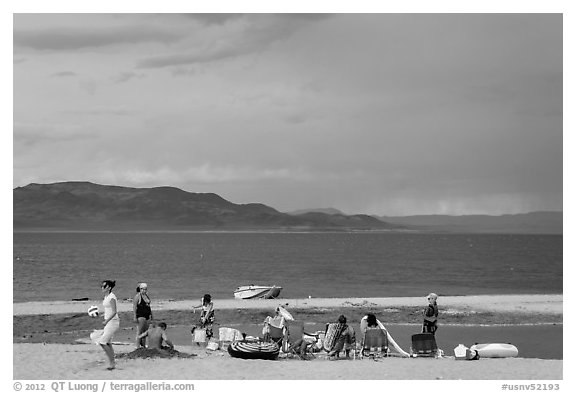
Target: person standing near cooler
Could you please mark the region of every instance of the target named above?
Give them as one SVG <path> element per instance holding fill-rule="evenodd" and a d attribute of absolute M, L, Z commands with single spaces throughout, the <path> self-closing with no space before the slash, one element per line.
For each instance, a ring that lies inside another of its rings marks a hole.
<path fill-rule="evenodd" d="M 109 280 L 104 280 L 101 285 L 101 290 L 104 295 L 103 304 L 104 309 L 103 334 L 97 339 L 97 343 L 102 347 L 109 361 L 109 365 L 108 370 L 113 370 L 115 367 L 114 351 L 112 345 L 113 334 L 118 331 L 120 322 L 117 310 L 117 299 L 112 290 L 115 286 L 115 281 Z"/>
<path fill-rule="evenodd" d="M 430 333 L 435 334 L 438 328 L 437 324 L 438 312 L 438 307 L 437 303 L 438 295 L 434 293 L 430 293 L 427 297 L 428 302 L 428 306 L 423 310 L 424 317 L 422 329 L 422 333 Z"/>

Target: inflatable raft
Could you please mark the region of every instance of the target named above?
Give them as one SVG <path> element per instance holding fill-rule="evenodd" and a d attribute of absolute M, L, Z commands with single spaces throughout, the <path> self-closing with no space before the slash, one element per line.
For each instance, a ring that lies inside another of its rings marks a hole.
<path fill-rule="evenodd" d="M 485 344 L 475 344 L 470 347 L 470 351 L 477 351 L 481 359 L 482 358 L 499 358 L 518 357 L 518 351 L 517 347 L 511 344 L 499 343 L 487 343 Z"/>
<path fill-rule="evenodd" d="M 279 348 L 277 344 L 270 342 L 252 342 L 238 341 L 231 343 L 228 347 L 228 352 L 232 357 L 244 359 L 252 359 L 275 360 L 278 358 L 279 352 Z"/>

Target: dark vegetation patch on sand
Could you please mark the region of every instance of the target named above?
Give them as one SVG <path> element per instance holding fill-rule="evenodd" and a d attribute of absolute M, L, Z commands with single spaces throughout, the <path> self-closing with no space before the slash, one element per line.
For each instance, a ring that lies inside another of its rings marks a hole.
<path fill-rule="evenodd" d="M 55 314 L 13 316 L 13 343 L 22 343 L 46 342 L 51 343 L 75 343 L 76 339 L 87 336 L 86 332 L 102 328 L 102 318 L 90 318 L 85 313 Z M 366 313 L 373 313 L 385 324 L 420 324 L 422 320 L 422 307 L 377 307 L 368 305 L 363 307 L 317 308 L 288 308 L 294 318 L 308 323 L 319 324 L 336 321 L 339 315 L 344 314 L 350 323 L 356 325 Z M 440 308 L 439 324 L 484 325 L 562 323 L 562 315 L 556 315 L 532 313 L 474 312 L 445 309 Z M 216 320 L 220 326 L 261 325 L 266 316 L 274 314 L 272 309 L 226 309 L 216 311 Z M 200 314 L 182 310 L 158 310 L 153 312 L 155 320 L 164 322 L 171 326 L 192 326 L 198 322 Z M 120 312 L 121 329 L 135 329 L 132 312 Z"/>

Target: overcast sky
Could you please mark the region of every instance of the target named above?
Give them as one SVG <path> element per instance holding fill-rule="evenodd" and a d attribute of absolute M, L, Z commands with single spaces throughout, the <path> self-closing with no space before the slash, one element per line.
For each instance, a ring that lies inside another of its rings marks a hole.
<path fill-rule="evenodd" d="M 433 214 L 499 214 L 562 209 L 562 16 L 558 14 L 379 14 L 295 15 L 246 14 L 17 14 L 14 18 L 14 75 L 13 186 L 75 180 L 134 187 L 173 186 L 192 192 L 214 192 L 234 203 L 262 202 L 284 212 L 304 208 L 333 207 L 348 213 L 388 215 Z"/>

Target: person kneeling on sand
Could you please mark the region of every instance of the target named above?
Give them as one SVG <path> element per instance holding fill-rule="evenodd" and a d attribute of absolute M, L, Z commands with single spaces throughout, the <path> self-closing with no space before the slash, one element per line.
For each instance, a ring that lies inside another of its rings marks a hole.
<path fill-rule="evenodd" d="M 308 360 L 308 349 L 311 353 L 320 351 L 322 347 L 322 342 L 318 336 L 311 334 L 307 334 L 305 333 L 302 338 L 299 339 L 292 343 L 288 349 L 288 352 L 293 352 L 297 355 L 303 360 Z"/>
<path fill-rule="evenodd" d="M 148 349 L 169 350 L 173 350 L 174 346 L 168 338 L 166 331 L 167 330 L 167 326 L 164 322 L 160 322 L 147 330 L 147 331 L 139 335 L 137 339 L 141 339 L 148 336 Z"/>

